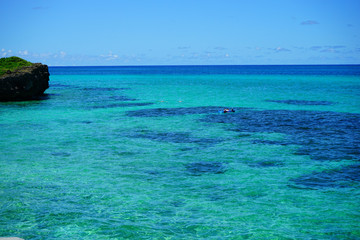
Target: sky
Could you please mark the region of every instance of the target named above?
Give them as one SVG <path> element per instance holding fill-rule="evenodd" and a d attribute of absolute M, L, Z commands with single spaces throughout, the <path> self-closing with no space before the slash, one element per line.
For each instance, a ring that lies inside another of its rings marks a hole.
<path fill-rule="evenodd" d="M 360 64 L 360 0 L 97 0 L 0 0 L 0 57 L 18 56 L 33 62 L 41 62 L 50 66 L 173 65 L 256 65 L 279 64 Z"/>

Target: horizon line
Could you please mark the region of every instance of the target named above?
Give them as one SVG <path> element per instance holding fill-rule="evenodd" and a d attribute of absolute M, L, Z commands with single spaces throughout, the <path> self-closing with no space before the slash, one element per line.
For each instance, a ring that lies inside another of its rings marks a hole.
<path fill-rule="evenodd" d="M 48 67 L 207 67 L 212 66 L 210 67 L 223 66 L 360 66 L 360 63 L 352 63 L 348 64 L 171 64 L 167 65 L 163 64 L 155 64 L 133 65 L 48 65 Z"/>

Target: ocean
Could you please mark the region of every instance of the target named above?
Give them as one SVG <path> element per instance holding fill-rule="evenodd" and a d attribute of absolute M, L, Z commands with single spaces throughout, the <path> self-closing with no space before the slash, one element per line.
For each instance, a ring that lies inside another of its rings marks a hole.
<path fill-rule="evenodd" d="M 0 237 L 12 236 L 27 239 L 282 239 L 360 239 L 360 65 L 306 66 L 163 66 L 85 67 L 50 67 L 50 87 L 42 99 L 23 102 L 0 102 Z M 236 111 L 224 113 L 224 108 Z"/>

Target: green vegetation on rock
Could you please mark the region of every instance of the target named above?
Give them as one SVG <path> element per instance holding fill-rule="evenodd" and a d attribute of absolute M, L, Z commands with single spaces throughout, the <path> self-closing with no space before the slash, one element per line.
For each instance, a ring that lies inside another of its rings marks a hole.
<path fill-rule="evenodd" d="M 13 56 L 14 57 L 0 58 L 0 76 L 3 75 L 9 71 L 13 72 L 15 70 L 22 67 L 27 66 L 31 66 L 33 63 L 27 61 L 21 58 Z"/>

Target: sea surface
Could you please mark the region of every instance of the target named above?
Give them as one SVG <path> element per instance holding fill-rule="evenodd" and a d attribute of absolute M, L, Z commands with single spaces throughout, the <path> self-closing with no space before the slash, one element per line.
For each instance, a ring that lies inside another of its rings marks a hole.
<path fill-rule="evenodd" d="M 0 237 L 10 236 L 31 239 L 239 239 L 360 239 L 360 65 L 329 65 L 325 66 L 163 66 L 109 67 L 50 67 L 50 87 L 43 98 L 33 101 L 0 103 Z M 235 112 L 223 113 L 224 108 L 233 108 Z"/>

